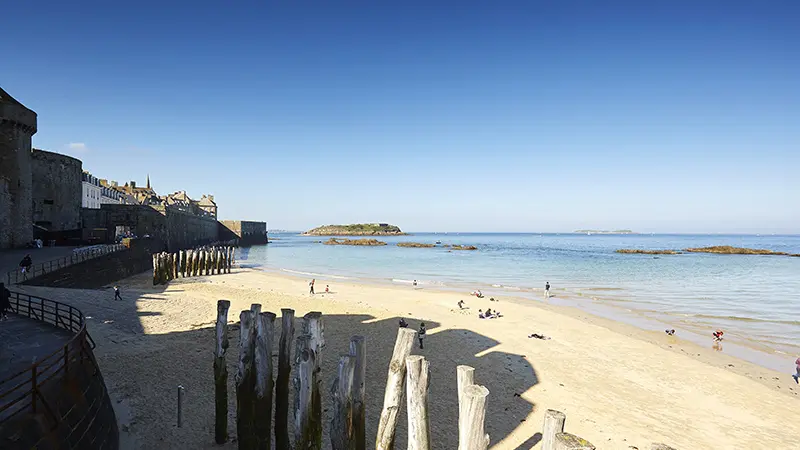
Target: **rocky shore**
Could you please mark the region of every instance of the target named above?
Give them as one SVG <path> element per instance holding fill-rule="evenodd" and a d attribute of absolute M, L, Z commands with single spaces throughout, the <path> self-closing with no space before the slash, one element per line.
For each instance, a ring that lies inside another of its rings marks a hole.
<path fill-rule="evenodd" d="M 387 245 L 386 242 L 375 240 L 377 239 L 341 239 L 331 238 L 323 243 L 326 245 L 340 245 L 363 246 L 383 246 Z"/>

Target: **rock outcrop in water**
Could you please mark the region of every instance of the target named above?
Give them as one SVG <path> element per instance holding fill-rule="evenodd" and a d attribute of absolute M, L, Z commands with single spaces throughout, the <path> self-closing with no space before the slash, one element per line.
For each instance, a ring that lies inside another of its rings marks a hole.
<path fill-rule="evenodd" d="M 331 238 L 323 243 L 326 245 L 341 245 L 364 246 L 383 246 L 387 245 L 386 242 L 375 240 L 377 239 L 341 239 Z"/>
<path fill-rule="evenodd" d="M 321 226 L 305 232 L 303 235 L 308 236 L 384 236 L 405 235 L 398 226 L 382 223 L 370 223 L 366 224 L 332 225 Z"/>
<path fill-rule="evenodd" d="M 449 247 L 452 250 L 477 250 L 477 247 L 472 245 L 453 245 Z"/>
<path fill-rule="evenodd" d="M 433 244 L 426 243 L 406 242 L 401 242 L 396 244 L 399 247 L 410 248 L 433 248 L 437 245 Z"/>
<path fill-rule="evenodd" d="M 616 253 L 629 254 L 645 254 L 650 255 L 669 254 L 667 255 L 681 254 L 682 252 L 674 250 L 653 250 L 631 249 L 620 249 L 615 251 Z"/>

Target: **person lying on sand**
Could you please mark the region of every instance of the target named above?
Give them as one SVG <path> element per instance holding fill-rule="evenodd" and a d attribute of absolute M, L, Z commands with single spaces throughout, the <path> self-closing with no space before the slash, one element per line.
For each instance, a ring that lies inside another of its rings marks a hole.
<path fill-rule="evenodd" d="M 714 341 L 717 342 L 721 342 L 723 339 L 723 337 L 722 337 L 724 333 L 722 330 L 717 330 L 712 334 L 714 337 Z"/>
<path fill-rule="evenodd" d="M 543 340 L 547 340 L 552 339 L 549 337 L 541 334 L 535 333 L 530 335 L 529 334 L 528 338 L 534 338 Z"/>
<path fill-rule="evenodd" d="M 670 330 L 665 330 L 665 333 L 670 336 L 673 336 L 675 334 L 675 330 L 673 329 L 668 329 Z"/>

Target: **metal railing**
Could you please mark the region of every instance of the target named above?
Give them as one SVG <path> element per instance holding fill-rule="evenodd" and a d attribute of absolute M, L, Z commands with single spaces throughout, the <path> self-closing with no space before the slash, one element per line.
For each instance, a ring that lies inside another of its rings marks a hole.
<path fill-rule="evenodd" d="M 65 330 L 76 333 L 65 344 L 48 355 L 42 357 L 28 367 L 0 380 L 0 425 L 26 411 L 46 413 L 55 423 L 60 420 L 58 414 L 48 402 L 42 392 L 46 385 L 59 381 L 62 375 L 67 376 L 71 370 L 77 370 L 87 359 L 98 370 L 92 351 L 95 345 L 87 331 L 85 318 L 82 312 L 76 308 L 62 303 L 17 292 L 11 292 L 11 311 L 18 315 L 41 321 Z"/>
<path fill-rule="evenodd" d="M 6 281 L 8 285 L 16 284 L 56 270 L 118 251 L 128 248 L 122 244 L 113 244 L 109 245 L 95 246 L 75 249 L 72 254 L 33 265 L 28 269 L 23 272 L 21 266 L 6 273 Z"/>

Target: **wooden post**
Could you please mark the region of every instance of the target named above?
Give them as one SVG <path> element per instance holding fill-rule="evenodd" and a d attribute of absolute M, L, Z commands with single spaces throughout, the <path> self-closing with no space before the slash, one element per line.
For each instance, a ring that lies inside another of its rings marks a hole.
<path fill-rule="evenodd" d="M 311 335 L 302 335 L 297 338 L 297 350 L 298 354 L 297 375 L 295 381 L 295 449 L 320 450 L 322 447 L 321 436 L 316 430 L 321 428 L 318 418 L 313 415 L 314 405 L 314 389 L 318 390 L 316 376 L 316 366 L 314 352 L 311 346 Z"/>
<path fill-rule="evenodd" d="M 364 336 L 353 336 L 350 341 L 350 354 L 354 359 L 353 398 L 353 421 L 355 450 L 366 450 L 366 431 L 365 396 L 366 362 L 366 345 Z"/>
<path fill-rule="evenodd" d="M 199 274 L 200 255 L 200 251 L 196 249 L 193 252 L 192 272 L 192 276 L 198 276 Z"/>
<path fill-rule="evenodd" d="M 331 391 L 333 395 L 333 408 L 330 431 L 330 437 L 333 450 L 355 450 L 355 445 L 353 419 L 353 389 L 355 362 L 355 358 L 349 355 L 344 355 L 340 357 L 338 368 L 337 377 L 334 381 Z"/>
<path fill-rule="evenodd" d="M 167 264 L 166 253 L 162 252 L 159 258 L 159 279 L 161 284 L 166 284 L 167 280 Z"/>
<path fill-rule="evenodd" d="M 168 255 L 167 253 L 167 279 L 171 281 L 174 277 L 175 269 L 175 260 L 174 255 L 173 253 L 169 253 Z"/>
<path fill-rule="evenodd" d="M 405 362 L 411 351 L 416 333 L 413 329 L 399 328 L 389 367 L 383 407 L 380 418 L 376 440 L 376 450 L 388 450 L 393 448 L 397 421 L 397 416 L 403 396 L 406 367 Z"/>
<path fill-rule="evenodd" d="M 595 450 L 596 447 L 586 440 L 571 434 L 562 432 L 556 434 L 554 450 Z"/>
<path fill-rule="evenodd" d="M 459 412 L 463 402 L 463 397 L 466 387 L 474 384 L 474 368 L 464 365 L 458 365 L 457 368 L 457 380 L 458 400 Z M 460 420 L 459 421 L 459 428 L 461 427 Z"/>
<path fill-rule="evenodd" d="M 315 312 L 308 312 L 303 318 L 302 327 L 302 333 L 307 334 L 311 336 L 311 342 L 310 344 L 315 353 L 315 360 L 318 370 L 321 366 L 322 362 L 322 350 L 325 345 L 324 334 L 324 326 L 321 312 Z"/>
<path fill-rule="evenodd" d="M 427 399 L 429 383 L 429 363 L 423 356 L 411 355 L 406 358 L 407 379 L 407 391 L 408 441 L 408 450 L 430 450 L 430 436 Z"/>
<path fill-rule="evenodd" d="M 255 428 L 257 440 L 257 449 L 262 450 L 271 450 L 271 442 L 273 377 L 272 350 L 274 338 L 274 322 L 276 315 L 270 312 L 258 313 L 258 320 L 256 328 L 256 344 L 254 361 L 256 379 L 255 392 L 256 396 L 255 403 Z"/>
<path fill-rule="evenodd" d="M 254 372 L 253 368 L 255 332 L 253 312 L 248 310 L 240 312 L 240 334 L 238 371 L 236 379 L 237 397 L 237 431 L 239 450 L 254 450 L 256 446 L 254 423 L 255 419 L 254 396 Z"/>
<path fill-rule="evenodd" d="M 228 410 L 228 396 L 227 385 L 228 375 L 226 361 L 226 354 L 229 344 L 227 333 L 227 319 L 231 301 L 223 300 L 218 301 L 216 328 L 216 344 L 214 364 L 215 396 L 215 441 L 218 445 L 227 442 Z"/>
<path fill-rule="evenodd" d="M 556 434 L 563 432 L 566 418 L 565 414 L 559 411 L 549 409 L 544 412 L 544 420 L 542 434 L 542 443 L 541 450 L 555 450 L 555 440 Z"/>
<path fill-rule="evenodd" d="M 294 317 L 295 311 L 292 309 L 282 309 L 282 325 L 279 343 L 278 370 L 275 392 L 276 397 L 275 404 L 275 441 L 277 450 L 291 450 L 291 446 L 288 431 L 288 417 L 289 409 L 288 405 L 289 391 L 289 381 L 291 369 L 291 349 L 294 338 Z"/>
<path fill-rule="evenodd" d="M 489 392 L 484 386 L 474 385 L 466 387 L 464 393 L 463 404 L 459 411 L 459 450 L 487 450 L 489 442 L 489 437 L 484 430 L 484 425 L 487 399 Z"/>
<path fill-rule="evenodd" d="M 228 270 L 229 268 L 229 274 L 232 269 L 232 267 L 235 262 L 235 247 L 231 246 L 228 247 L 229 255 L 229 265 Z"/>
<path fill-rule="evenodd" d="M 153 265 L 153 285 L 157 285 L 158 283 L 158 254 L 154 254 L 152 255 Z"/>
<path fill-rule="evenodd" d="M 208 275 L 208 252 L 206 249 L 202 249 L 204 250 L 201 250 L 200 273 L 201 276 L 204 276 Z"/>
<path fill-rule="evenodd" d="M 208 271 L 209 275 L 213 275 L 214 273 L 214 260 L 215 256 L 213 247 L 208 249 L 208 257 L 209 261 L 208 266 Z"/>
<path fill-rule="evenodd" d="M 251 308 L 250 310 L 256 315 L 260 314 L 262 305 L 260 304 L 253 303 L 252 305 L 251 303 Z"/>
<path fill-rule="evenodd" d="M 181 261 L 180 256 L 180 252 L 177 252 L 173 253 L 174 264 L 173 271 L 173 279 L 175 279 L 179 278 L 180 272 L 180 263 Z"/>
<path fill-rule="evenodd" d="M 224 273 L 222 272 L 223 262 L 223 255 L 220 248 L 219 247 L 215 247 L 216 263 L 216 273 L 219 274 Z"/>

